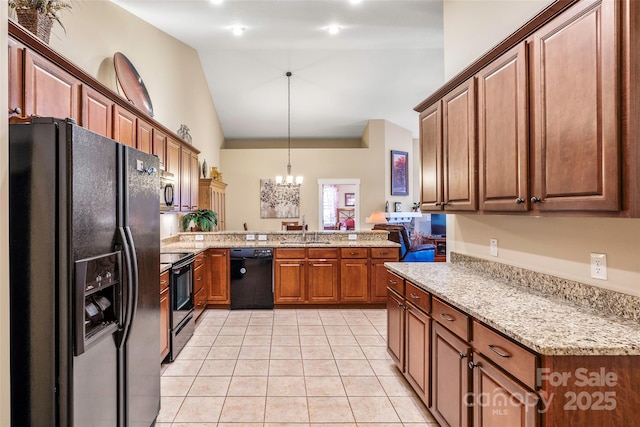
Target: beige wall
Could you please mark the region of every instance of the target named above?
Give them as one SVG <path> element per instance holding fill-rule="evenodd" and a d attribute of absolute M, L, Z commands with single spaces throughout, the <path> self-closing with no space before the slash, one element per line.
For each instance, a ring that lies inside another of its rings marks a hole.
<path fill-rule="evenodd" d="M 9 374 L 10 370 L 9 361 L 9 262 L 8 209 L 0 209 L 0 426 L 10 426 L 10 391 Z M 0 125 L 0 169 L 0 206 L 8 206 L 8 150 L 7 123 L 3 121 Z M 0 56 L 0 83 L 0 99 L 6 106 L 8 101 L 7 87 L 8 73 L 7 54 Z M 7 43 L 7 7 L 0 7 L 0 42 L 4 47 Z"/>
<path fill-rule="evenodd" d="M 542 218 L 511 216 L 447 215 L 448 249 L 467 254 L 497 261 L 635 295 L 640 295 L 640 219 L 576 218 Z M 489 49 L 538 12 L 548 2 L 516 1 L 468 1 L 446 0 L 444 9 L 445 47 L 445 68 L 450 76 L 473 61 L 480 54 Z M 608 281 L 590 279 L 590 252 L 607 253 Z M 498 238 L 499 254 L 497 258 L 489 256 L 489 238 Z"/>
<path fill-rule="evenodd" d="M 292 149 L 291 153 L 292 175 L 304 175 L 304 182 L 301 188 L 300 213 L 305 215 L 310 229 L 317 229 L 318 219 L 318 179 L 361 179 L 359 220 L 361 230 L 371 228 L 364 219 L 374 210 L 384 210 L 385 200 L 392 200 L 389 195 L 389 147 L 411 152 L 413 144 L 411 133 L 392 123 L 381 120 L 371 120 L 363 135 L 365 148 L 327 149 Z M 271 178 L 284 173 L 287 162 L 287 149 L 221 149 L 221 158 L 223 179 L 227 184 L 227 230 L 241 230 L 245 221 L 250 230 L 280 230 L 282 219 L 261 219 L 259 196 L 260 179 Z M 412 196 L 397 199 L 408 203 Z"/>
<path fill-rule="evenodd" d="M 505 38 L 534 16 L 554 0 L 444 0 L 443 16 L 444 22 L 444 63 L 445 79 L 449 79 L 464 69 L 472 62 Z"/>
<path fill-rule="evenodd" d="M 112 2 L 103 0 L 73 2 L 73 9 L 62 15 L 67 34 L 56 24 L 49 45 L 86 71 L 108 87 L 117 92 L 116 78 L 112 60 L 114 53 L 120 51 L 132 62 L 143 80 L 153 105 L 154 119 L 176 132 L 183 123 L 189 127 L 194 146 L 201 150 L 200 163 L 204 158 L 210 166 L 219 166 L 219 148 L 224 138 L 197 52 L 192 48 L 134 16 Z"/>

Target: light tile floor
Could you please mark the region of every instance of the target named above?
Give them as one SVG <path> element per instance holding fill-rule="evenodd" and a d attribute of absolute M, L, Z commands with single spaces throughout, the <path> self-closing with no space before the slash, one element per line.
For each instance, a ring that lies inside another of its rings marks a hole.
<path fill-rule="evenodd" d="M 278 309 L 274 310 L 207 310 L 199 322 L 194 336 L 173 363 L 164 365 L 161 383 L 161 409 L 156 427 L 269 426 L 413 426 L 438 427 L 436 422 L 396 368 L 386 351 L 386 313 L 384 309 L 351 310 L 333 309 Z"/>

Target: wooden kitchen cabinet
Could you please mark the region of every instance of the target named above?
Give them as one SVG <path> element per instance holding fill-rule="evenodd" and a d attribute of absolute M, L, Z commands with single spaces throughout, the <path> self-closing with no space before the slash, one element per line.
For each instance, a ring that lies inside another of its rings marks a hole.
<path fill-rule="evenodd" d="M 191 157 L 191 153 L 188 149 L 181 148 L 180 161 L 181 165 L 180 172 L 180 211 L 192 211 L 191 196 L 191 177 L 192 175 L 191 170 L 192 164 Z"/>
<path fill-rule="evenodd" d="M 385 262 L 398 262 L 399 258 L 399 248 L 370 248 L 370 275 L 369 279 L 370 283 L 370 302 L 386 302 L 387 297 L 388 275 L 386 267 L 384 265 Z"/>
<path fill-rule="evenodd" d="M 468 365 L 471 348 L 468 343 L 455 335 L 439 323 L 434 321 L 432 331 L 432 363 L 431 373 L 432 377 L 431 386 L 431 411 L 434 416 L 441 426 L 466 427 L 470 425 L 471 406 L 467 404 L 468 394 L 471 390 L 471 379 Z"/>
<path fill-rule="evenodd" d="M 529 206 L 528 175 L 529 177 L 528 78 L 526 44 L 523 42 L 494 61 L 477 75 L 478 101 L 479 204 L 482 211 L 527 211 Z"/>
<path fill-rule="evenodd" d="M 24 83 L 24 117 L 35 116 L 78 119 L 78 99 L 79 81 L 61 68 L 47 60 L 27 49 L 23 49 Z"/>
<path fill-rule="evenodd" d="M 494 366 L 486 359 L 480 355 L 473 353 L 473 400 L 473 426 L 478 427 L 535 427 L 539 425 L 538 416 L 538 404 L 540 399 L 536 394 L 524 387 L 498 368 Z"/>
<path fill-rule="evenodd" d="M 80 124 L 81 126 L 106 137 L 111 138 L 113 129 L 113 102 L 103 95 L 86 85 L 81 85 L 81 120 Z"/>
<path fill-rule="evenodd" d="M 368 295 L 369 285 L 368 260 L 368 248 L 341 248 L 340 281 L 340 302 L 366 302 L 370 299 Z"/>
<path fill-rule="evenodd" d="M 155 128 L 154 127 L 152 135 L 153 144 L 152 153 L 158 156 L 160 164 L 160 169 L 166 170 L 166 155 L 167 135 L 163 132 Z"/>
<path fill-rule="evenodd" d="M 406 300 L 405 321 L 405 363 L 404 372 L 406 378 L 422 401 L 428 406 L 430 403 L 430 368 L 429 363 L 431 356 L 431 318 L 416 306 Z"/>
<path fill-rule="evenodd" d="M 24 104 L 23 100 L 24 88 L 23 61 L 22 59 L 24 46 L 11 39 L 8 39 L 8 54 L 7 58 L 8 62 L 8 78 L 9 82 L 8 93 L 8 117 L 22 117 L 24 110 Z"/>
<path fill-rule="evenodd" d="M 206 307 L 207 301 L 205 287 L 206 280 L 208 275 L 206 259 L 206 254 L 203 251 L 195 256 L 193 267 L 194 267 L 193 274 L 193 291 L 194 313 L 194 321 L 198 321 L 203 312 Z"/>
<path fill-rule="evenodd" d="M 387 292 L 388 297 L 387 302 L 387 349 L 389 354 L 399 368 L 401 372 L 404 372 L 404 322 L 405 318 L 404 313 L 404 297 L 396 292 L 392 289 L 388 287 Z"/>
<path fill-rule="evenodd" d="M 531 119 L 533 131 L 532 209 L 539 212 L 552 211 L 618 211 L 621 205 L 620 143 L 618 108 L 620 60 L 616 35 L 616 1 L 585 2 L 577 4 L 534 33 L 532 47 L 532 93 L 534 108 Z"/>
<path fill-rule="evenodd" d="M 137 130 L 136 147 L 137 149 L 146 153 L 153 154 L 153 129 L 152 125 L 143 120 L 137 119 Z"/>
<path fill-rule="evenodd" d="M 421 113 L 420 120 L 422 172 L 422 199 L 421 210 L 426 211 L 477 211 L 477 165 L 476 122 L 475 78 L 471 78 L 459 86 Z"/>
<path fill-rule="evenodd" d="M 170 305 L 169 282 L 169 270 L 168 270 L 160 274 L 160 355 L 161 362 L 167 356 L 170 350 Z"/>
<path fill-rule="evenodd" d="M 217 231 L 226 231 L 226 195 L 225 195 L 227 184 L 223 182 L 208 178 L 199 179 L 199 189 L 198 206 L 202 209 L 210 209 L 218 214 L 218 220 Z"/>
<path fill-rule="evenodd" d="M 305 275 L 306 271 L 305 264 L 305 248 L 275 248 L 274 271 L 274 300 L 275 304 L 282 304 L 301 303 L 305 302 L 306 297 L 305 290 Z"/>
<path fill-rule="evenodd" d="M 333 248 L 307 248 L 307 255 L 308 258 L 306 276 L 308 302 L 312 304 L 321 303 L 337 303 L 339 299 L 338 286 L 339 288 L 339 266 L 337 258 L 337 249 Z"/>
<path fill-rule="evenodd" d="M 129 111 L 117 105 L 114 106 L 113 135 L 113 139 L 132 148 L 136 148 L 137 120 L 136 116 Z"/>
<path fill-rule="evenodd" d="M 205 290 L 207 305 L 230 305 L 230 262 L 229 249 L 223 248 L 209 248 L 205 254 L 205 264 L 207 271 L 206 281 L 207 287 Z"/>

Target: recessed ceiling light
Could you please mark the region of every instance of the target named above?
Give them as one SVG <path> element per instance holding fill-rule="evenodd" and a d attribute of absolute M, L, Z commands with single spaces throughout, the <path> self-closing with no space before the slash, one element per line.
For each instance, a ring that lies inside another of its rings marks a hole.
<path fill-rule="evenodd" d="M 246 29 L 246 27 L 239 25 L 236 25 L 228 27 L 234 35 L 239 36 L 243 34 L 243 33 Z"/>
<path fill-rule="evenodd" d="M 216 5 L 218 5 L 222 3 L 223 3 L 224 0 L 208 0 L 212 3 Z M 350 0 L 352 1 L 354 0 Z"/>
<path fill-rule="evenodd" d="M 357 4 L 362 3 L 363 0 L 350 0 L 348 1 L 352 4 Z"/>
<path fill-rule="evenodd" d="M 332 24 L 324 28 L 330 34 L 338 34 L 342 28 L 338 25 L 336 24 Z"/>

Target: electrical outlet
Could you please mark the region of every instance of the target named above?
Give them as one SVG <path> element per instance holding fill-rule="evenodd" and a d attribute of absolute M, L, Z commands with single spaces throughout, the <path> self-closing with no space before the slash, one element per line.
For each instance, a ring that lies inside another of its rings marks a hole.
<path fill-rule="evenodd" d="M 348 234 L 348 240 L 357 240 L 357 234 L 353 234 L 352 233 Z"/>
<path fill-rule="evenodd" d="M 265 241 L 267 240 L 267 236 L 263 234 L 259 234 L 258 236 L 258 240 L 261 241 Z"/>
<path fill-rule="evenodd" d="M 195 236 L 195 240 L 198 241 L 202 241 L 204 240 L 204 236 L 200 234 L 196 234 Z"/>
<path fill-rule="evenodd" d="M 496 239 L 490 239 L 490 255 L 493 256 L 497 257 L 498 255 L 498 240 Z"/>
<path fill-rule="evenodd" d="M 591 277 L 596 279 L 607 280 L 607 265 L 606 254 L 596 253 L 590 253 L 591 265 Z"/>
<path fill-rule="evenodd" d="M 251 241 L 255 240 L 255 235 L 253 234 L 247 234 L 246 236 L 246 240 L 249 241 Z"/>

